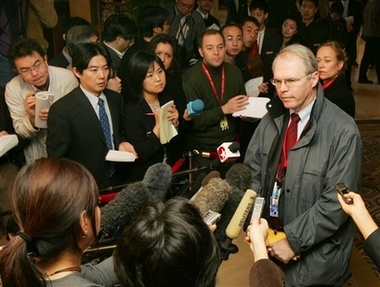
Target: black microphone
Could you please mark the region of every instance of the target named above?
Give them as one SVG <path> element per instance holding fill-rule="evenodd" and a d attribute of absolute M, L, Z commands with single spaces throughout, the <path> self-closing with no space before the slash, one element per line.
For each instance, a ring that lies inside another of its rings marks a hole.
<path fill-rule="evenodd" d="M 221 247 L 222 251 L 223 259 L 227 261 L 229 253 L 236 253 L 238 250 L 236 246 L 232 244 L 232 240 L 228 238 L 226 234 L 226 230 L 240 203 L 244 195 L 246 190 L 250 188 L 252 183 L 252 172 L 248 167 L 240 163 L 235 164 L 227 171 L 225 180 L 232 186 L 232 193 L 229 199 L 225 204 L 221 212 L 221 217 L 217 224 L 217 228 L 214 233 L 215 236 Z"/>
<path fill-rule="evenodd" d="M 240 145 L 239 143 L 235 141 L 236 142 L 228 142 L 222 143 L 217 149 L 218 158 L 214 159 L 210 165 L 210 169 L 213 170 L 218 169 L 222 163 L 228 162 L 232 162 L 232 161 L 237 159 L 240 155 L 239 148 L 240 150 Z"/>
<path fill-rule="evenodd" d="M 172 175 L 170 166 L 164 163 L 158 163 L 149 167 L 142 181 L 133 183 L 122 189 L 118 195 L 101 209 L 102 215 L 102 229 L 108 234 L 107 237 L 112 237 L 121 233 L 141 208 L 151 202 L 160 201 L 164 200 L 166 193 L 170 186 Z"/>

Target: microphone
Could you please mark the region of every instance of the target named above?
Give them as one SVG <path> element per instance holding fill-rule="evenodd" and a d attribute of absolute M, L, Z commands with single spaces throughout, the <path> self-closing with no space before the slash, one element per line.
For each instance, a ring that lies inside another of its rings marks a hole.
<path fill-rule="evenodd" d="M 227 171 L 225 180 L 231 185 L 231 186 L 236 187 L 242 191 L 249 189 L 251 187 L 253 175 L 250 168 L 247 166 L 241 163 L 237 163 L 233 165 L 232 165 L 228 171 Z"/>
<path fill-rule="evenodd" d="M 151 202 L 164 200 L 166 193 L 170 186 L 172 175 L 170 166 L 164 163 L 158 163 L 149 167 L 142 181 L 133 183 L 122 189 L 116 197 L 101 209 L 102 217 L 102 229 L 109 234 L 105 237 L 112 237 L 122 232 L 128 224 L 142 207 Z"/>
<path fill-rule="evenodd" d="M 203 187 L 208 184 L 211 178 L 220 178 L 220 174 L 219 172 L 214 170 L 209 173 L 202 179 L 201 184 L 199 188 L 197 186 L 197 191 L 190 199 L 190 201 L 194 201 L 194 200 L 198 194 L 202 191 Z M 194 184 L 193 186 L 194 190 L 196 186 Z"/>
<path fill-rule="evenodd" d="M 202 216 L 209 210 L 217 212 L 221 211 L 224 205 L 229 198 L 231 194 L 232 190 L 230 185 L 224 180 L 220 178 L 214 178 L 209 179 L 208 185 L 207 183 L 198 194 L 193 201 L 193 203 L 199 210 Z"/>
<path fill-rule="evenodd" d="M 234 253 L 238 252 L 238 248 L 236 245 L 232 244 L 232 240 L 238 237 L 240 233 L 249 214 L 255 199 L 257 195 L 256 192 L 250 189 L 247 189 L 242 198 L 236 210 L 228 224 L 227 228 L 225 229 L 224 240 L 217 239 L 221 249 L 222 260 L 228 260 L 230 253 Z M 217 229 L 219 229 L 220 225 L 219 223 Z M 223 233 L 223 229 L 219 231 Z M 239 192 L 235 193 L 239 195 Z"/>
<path fill-rule="evenodd" d="M 257 193 L 251 189 L 247 189 L 242 199 L 239 204 L 239 205 L 230 222 L 226 230 L 226 234 L 228 238 L 233 239 L 237 238 L 239 235 L 249 214 L 254 202 L 257 195 Z"/>
<path fill-rule="evenodd" d="M 187 104 L 187 108 L 189 116 L 194 116 L 198 115 L 202 113 L 204 109 L 204 103 L 202 100 L 198 99 L 191 101 Z"/>
<path fill-rule="evenodd" d="M 226 142 L 221 144 L 217 149 L 217 151 L 218 157 L 211 162 L 210 167 L 211 170 L 217 169 L 220 167 L 221 163 L 227 162 L 231 162 L 240 156 L 240 152 L 239 151 L 240 145 L 239 143 L 235 141 L 236 142 Z"/>
<path fill-rule="evenodd" d="M 225 204 L 221 212 L 221 217 L 217 224 L 217 228 L 214 233 L 216 239 L 221 246 L 223 243 L 223 250 L 224 260 L 227 260 L 229 253 L 237 253 L 237 248 L 231 243 L 230 239 L 228 243 L 228 238 L 226 234 L 226 230 L 245 193 L 244 191 L 250 188 L 252 183 L 252 173 L 250 169 L 245 165 L 241 163 L 238 163 L 231 166 L 231 168 L 227 171 L 225 180 L 232 186 L 232 193 L 229 200 Z"/>
<path fill-rule="evenodd" d="M 226 142 L 222 144 L 217 148 L 217 152 L 220 160 L 222 163 L 226 162 L 230 162 L 235 159 L 241 156 L 239 151 L 240 145 L 239 143 L 235 141 L 236 142 Z"/>

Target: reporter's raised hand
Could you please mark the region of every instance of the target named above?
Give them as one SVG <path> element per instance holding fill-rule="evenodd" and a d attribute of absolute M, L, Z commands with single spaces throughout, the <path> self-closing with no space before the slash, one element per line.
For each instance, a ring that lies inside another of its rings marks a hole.
<path fill-rule="evenodd" d="M 250 98 L 246 95 L 238 95 L 228 100 L 228 102 L 221 107 L 224 114 L 231 114 L 238 111 L 244 110 L 249 103 L 248 99 Z"/>
<path fill-rule="evenodd" d="M 366 211 L 365 203 L 364 202 L 360 195 L 354 192 L 350 191 L 349 193 L 344 195 L 347 199 L 352 199 L 354 203 L 350 204 L 347 204 L 344 200 L 341 195 L 337 193 L 338 199 L 345 213 L 352 217 L 355 215 L 357 215 L 361 214 Z"/>
<path fill-rule="evenodd" d="M 350 191 L 349 193 L 344 195 L 347 198 L 351 198 L 353 201 L 352 205 L 345 202 L 340 194 L 337 194 L 338 198 L 343 210 L 350 216 L 351 216 L 364 238 L 367 239 L 378 227 L 372 218 L 365 206 L 365 204 L 361 196 L 354 192 Z"/>
<path fill-rule="evenodd" d="M 24 108 L 28 115 L 29 119 L 33 126 L 35 125 L 35 108 L 36 100 L 34 91 L 29 93 L 27 93 L 25 98 L 24 101 Z"/>
<path fill-rule="evenodd" d="M 251 223 L 247 228 L 247 236 L 245 240 L 246 241 L 250 243 L 250 249 L 252 250 L 254 257 L 255 262 L 259 260 L 260 259 L 269 258 L 268 256 L 268 252 L 266 246 L 266 239 L 268 235 L 268 223 L 265 219 L 253 218 L 252 222 Z"/>

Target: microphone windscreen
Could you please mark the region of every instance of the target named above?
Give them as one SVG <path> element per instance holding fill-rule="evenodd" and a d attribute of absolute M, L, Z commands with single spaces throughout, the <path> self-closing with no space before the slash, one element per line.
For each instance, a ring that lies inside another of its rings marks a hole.
<path fill-rule="evenodd" d="M 101 209 L 102 217 L 102 228 L 111 235 L 123 231 L 128 224 L 142 207 L 151 202 L 160 201 L 164 200 L 166 193 L 170 186 L 172 175 L 170 166 L 163 163 L 158 163 L 149 167 L 143 179 L 143 181 L 130 184 L 125 188 L 120 191 L 118 195 Z"/>
<path fill-rule="evenodd" d="M 132 220 L 135 215 L 148 201 L 148 194 L 146 186 L 141 182 L 136 182 L 129 185 L 125 188 L 120 191 L 118 195 L 101 209 L 102 216 L 101 223 L 102 227 L 106 232 L 110 234 L 114 234 L 124 230 L 128 223 Z"/>
<path fill-rule="evenodd" d="M 160 201 L 164 200 L 166 194 L 170 186 L 172 179 L 172 175 L 171 168 L 168 164 L 164 163 L 156 163 L 148 168 L 141 183 L 145 185 L 149 192 L 149 202 Z"/>
<path fill-rule="evenodd" d="M 198 99 L 197 99 L 193 101 L 192 105 L 192 109 L 196 112 L 198 113 L 203 111 L 204 109 L 204 102 L 202 100 Z"/>
<path fill-rule="evenodd" d="M 196 100 L 188 102 L 187 107 L 187 108 L 189 115 L 198 115 L 202 113 L 204 109 L 204 102 L 202 100 L 198 99 L 196 99 Z"/>
<path fill-rule="evenodd" d="M 214 170 L 212 171 L 206 175 L 206 176 L 202 181 L 201 185 L 204 186 L 208 184 L 211 178 L 220 178 L 220 173 L 217 171 Z"/>
<path fill-rule="evenodd" d="M 190 200 L 193 201 L 199 193 L 200 193 L 204 186 L 206 186 L 209 182 L 211 178 L 220 178 L 220 173 L 217 171 L 212 171 L 205 176 L 204 176 L 201 182 L 201 184 L 199 188 L 197 189 L 196 193 L 192 196 Z"/>
<path fill-rule="evenodd" d="M 226 202 L 230 196 L 232 191 L 231 187 L 227 182 L 220 178 L 211 178 L 208 184 L 204 186 L 196 197 L 193 202 L 195 206 L 197 206 L 201 214 L 203 215 L 210 209 L 216 212 L 220 212 Z"/>
<path fill-rule="evenodd" d="M 237 163 L 233 165 L 232 165 L 226 174 L 225 179 L 231 186 L 236 187 L 241 190 L 244 191 L 250 188 L 251 188 L 252 180 L 253 175 L 249 167 L 241 163 Z"/>

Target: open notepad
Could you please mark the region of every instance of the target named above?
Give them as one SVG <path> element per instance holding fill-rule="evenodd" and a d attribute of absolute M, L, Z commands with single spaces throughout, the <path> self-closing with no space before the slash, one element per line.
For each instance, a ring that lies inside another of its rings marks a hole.
<path fill-rule="evenodd" d="M 235 117 L 239 117 L 240 116 L 253 118 L 257 119 L 261 119 L 267 112 L 266 104 L 271 100 L 268 98 L 253 97 L 249 97 L 249 103 L 244 110 L 233 113 L 234 118 Z"/>
<path fill-rule="evenodd" d="M 10 135 L 5 135 L 0 137 L 0 157 L 2 156 L 11 149 L 16 146 L 19 142 L 17 136 L 14 134 Z"/>
<path fill-rule="evenodd" d="M 178 133 L 172 122 L 167 119 L 168 110 L 170 106 L 174 103 L 174 101 L 170 101 L 160 107 L 160 140 L 161 144 L 165 144 L 169 142 L 172 138 L 176 136 Z"/>

